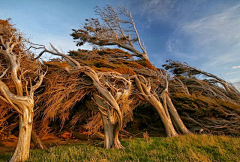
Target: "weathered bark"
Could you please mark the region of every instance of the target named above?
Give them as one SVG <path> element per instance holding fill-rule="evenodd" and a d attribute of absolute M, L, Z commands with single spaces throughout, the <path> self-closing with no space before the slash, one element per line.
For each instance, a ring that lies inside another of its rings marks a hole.
<path fill-rule="evenodd" d="M 14 153 L 10 161 L 11 162 L 13 162 L 26 161 L 29 157 L 30 144 L 32 127 L 33 113 L 33 105 L 29 106 L 31 107 L 23 106 L 23 115 L 20 115 L 19 118 L 19 132 L 18 143 Z"/>
<path fill-rule="evenodd" d="M 3 95 L 6 99 L 2 98 L 4 101 L 12 105 L 15 110 L 18 111 L 19 115 L 19 132 L 18 143 L 15 151 L 13 156 L 10 161 L 12 162 L 17 161 L 25 161 L 28 159 L 29 155 L 30 143 L 31 137 L 32 125 L 34 113 L 33 109 L 34 107 L 33 91 L 30 91 L 31 96 L 19 96 L 12 93 L 9 90 L 5 83 L 3 83 L 0 79 L 0 90 Z M 40 84 L 38 83 L 34 86 L 33 85 L 32 90 L 36 90 L 34 89 L 38 87 L 37 86 L 35 86 Z M 42 78 L 41 81 L 42 83 Z"/>
<path fill-rule="evenodd" d="M 106 116 L 102 115 L 102 117 L 104 128 L 104 132 L 105 136 L 104 141 L 104 148 L 109 149 L 114 147 L 114 137 L 113 132 L 114 126 Z"/>
<path fill-rule="evenodd" d="M 137 76 L 134 76 L 137 87 L 142 94 L 145 98 L 157 111 L 161 119 L 166 130 L 166 133 L 168 137 L 175 136 L 179 135 L 178 134 L 175 130 L 170 117 L 169 118 L 163 106 L 159 100 L 152 94 L 151 93 L 149 88 L 142 82 L 141 82 Z"/>
<path fill-rule="evenodd" d="M 152 95 L 150 96 L 148 96 L 148 100 L 151 105 L 153 105 L 153 106 L 157 111 L 163 123 L 166 130 L 166 133 L 168 137 L 177 136 L 178 134 L 174 128 L 173 124 L 172 123 L 171 118 L 166 115 L 164 108 L 160 101 L 159 101 Z"/>
<path fill-rule="evenodd" d="M 104 126 L 105 139 L 104 140 L 104 148 L 108 149 L 113 148 L 121 149 L 125 148 L 121 145 L 121 143 L 119 139 L 119 131 L 117 128 L 116 130 L 117 126 L 117 125 L 111 122 L 111 119 L 108 119 L 106 116 L 102 115 L 102 118 Z"/>
<path fill-rule="evenodd" d="M 108 149 L 112 148 L 116 148 L 119 149 L 123 148 L 119 140 L 118 134 L 119 135 L 120 128 L 119 128 L 120 126 L 118 122 L 114 117 L 113 111 L 111 111 L 109 105 L 106 104 L 98 95 L 94 94 L 93 95 L 95 100 L 97 104 L 102 117 L 104 128 L 105 137 L 104 140 L 104 148 Z"/>
<path fill-rule="evenodd" d="M 168 79 L 167 74 L 165 78 L 166 86 L 164 90 L 163 90 L 161 94 L 161 98 L 163 99 L 165 111 L 167 115 L 172 121 L 175 127 L 178 132 L 178 133 L 189 134 L 191 133 L 186 127 L 182 121 L 175 107 L 172 102 L 170 96 L 169 98 L 168 89 L 168 84 L 169 86 L 168 82 L 167 77 Z M 170 116 L 169 114 L 170 112 Z"/>
<path fill-rule="evenodd" d="M 11 33 L 11 38 L 4 41 L 2 36 L 0 36 L 1 46 L 0 50 L 0 54 L 4 55 L 6 60 L 10 63 L 11 68 L 11 78 L 14 84 L 15 88 L 16 94 L 12 93 L 9 89 L 7 85 L 1 80 L 7 72 L 8 70 L 7 68 L 0 77 L 0 90 L 1 94 L 0 99 L 11 105 L 19 114 L 19 132 L 18 143 L 15 151 L 10 161 L 12 162 L 19 161 L 25 161 L 28 159 L 29 155 L 30 143 L 31 137 L 32 125 L 34 113 L 33 109 L 34 107 L 34 92 L 41 84 L 45 75 L 46 74 L 39 73 L 39 80 L 33 87 L 31 79 L 27 80 L 24 75 L 32 70 L 25 70 L 20 67 L 21 57 L 22 59 L 24 54 L 20 52 L 16 53 L 17 50 L 13 48 L 20 48 L 15 45 L 21 46 L 22 41 L 22 37 L 18 38 Z M 23 82 L 25 82 L 25 87 L 23 87 Z M 30 82 L 30 88 L 29 85 Z"/>
<path fill-rule="evenodd" d="M 181 131 L 181 133 L 186 134 L 190 134 L 191 132 L 187 129 L 185 125 L 181 119 L 175 107 L 172 102 L 170 97 L 168 96 L 170 95 L 166 95 L 167 103 L 171 117 L 171 118 L 175 124 L 175 127 L 177 127 L 177 130 Z"/>
<path fill-rule="evenodd" d="M 41 140 L 37 134 L 33 129 L 31 135 L 31 140 L 35 147 L 35 148 L 40 149 L 44 149 L 45 147 Z"/>

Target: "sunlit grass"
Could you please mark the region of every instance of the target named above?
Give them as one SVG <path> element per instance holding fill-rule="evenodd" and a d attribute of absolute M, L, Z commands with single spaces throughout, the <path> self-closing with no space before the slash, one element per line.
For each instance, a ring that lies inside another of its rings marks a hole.
<path fill-rule="evenodd" d="M 50 148 L 46 150 L 32 150 L 29 161 L 36 162 L 48 161 L 52 161 L 56 162 L 63 161 L 75 162 L 82 161 L 86 162 L 90 161 L 94 162 L 117 161 L 168 161 L 210 161 L 240 161 L 240 138 L 236 138 L 223 136 L 192 135 L 191 135 L 186 135 L 182 136 L 169 138 L 161 137 L 150 138 L 148 143 L 143 139 L 135 139 L 131 141 L 127 140 L 123 140 L 122 143 L 126 150 L 115 150 L 117 149 L 106 150 L 102 148 L 91 145 L 82 144 L 59 146 Z M 7 161 L 11 156 L 11 154 L 7 154 L 3 155 L 0 155 L 0 161 Z"/>

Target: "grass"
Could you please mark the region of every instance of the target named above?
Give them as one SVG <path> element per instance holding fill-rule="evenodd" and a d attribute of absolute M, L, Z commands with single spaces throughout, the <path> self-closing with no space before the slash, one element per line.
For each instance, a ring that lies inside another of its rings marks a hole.
<path fill-rule="evenodd" d="M 201 162 L 206 161 L 224 161 L 229 162 L 240 161 L 240 138 L 236 138 L 224 136 L 192 135 L 183 135 L 185 136 L 173 137 L 172 138 L 158 137 L 150 138 L 148 143 L 143 139 L 135 139 L 131 141 L 127 140 L 123 140 L 122 143 L 126 150 L 115 150 L 117 149 L 106 150 L 102 148 L 91 145 L 81 144 L 69 145 L 53 147 L 45 150 L 31 150 L 30 157 L 29 161 L 36 162 L 48 161 L 55 162 L 73 162 L 77 162 L 81 161 L 85 162 L 89 162 L 126 161 L 146 162 L 147 161 L 167 161 L 165 162 L 174 161 L 197 161 Z M 0 161 L 7 161 L 11 156 L 11 154 L 0 155 Z"/>

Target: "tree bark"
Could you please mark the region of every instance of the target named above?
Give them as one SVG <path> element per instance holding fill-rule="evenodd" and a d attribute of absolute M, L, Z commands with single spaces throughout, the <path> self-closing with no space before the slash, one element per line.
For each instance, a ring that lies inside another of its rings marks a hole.
<path fill-rule="evenodd" d="M 182 132 L 180 133 L 186 134 L 190 134 L 191 132 L 187 129 L 185 125 L 182 121 L 175 107 L 172 102 L 170 97 L 168 96 L 170 95 L 166 95 L 167 103 L 171 117 L 174 123 L 175 123 L 175 127 L 178 127 L 176 128 Z"/>
<path fill-rule="evenodd" d="M 114 147 L 114 141 L 113 128 L 114 130 L 113 126 L 114 127 L 112 123 L 110 122 L 106 116 L 102 115 L 102 117 L 104 128 L 104 132 L 105 136 L 104 141 L 104 148 L 109 149 Z"/>
<path fill-rule="evenodd" d="M 119 132 L 117 128 L 116 130 L 117 125 L 111 122 L 111 119 L 107 118 L 106 116 L 102 115 L 102 117 L 104 128 L 105 137 L 104 140 L 104 148 L 109 149 L 113 148 L 122 149 L 123 147 L 120 142 L 119 137 Z"/>
<path fill-rule="evenodd" d="M 121 144 L 118 137 L 120 129 L 120 125 L 119 122 L 121 121 L 116 121 L 115 117 L 114 116 L 113 111 L 111 111 L 109 105 L 104 102 L 103 99 L 102 99 L 95 94 L 93 94 L 94 98 L 95 99 L 102 117 L 104 128 L 104 134 L 105 132 L 104 141 L 104 148 L 108 149 L 113 148 L 121 149 L 124 148 Z M 122 119 L 122 116 L 121 117 Z"/>
<path fill-rule="evenodd" d="M 19 132 L 18 143 L 14 153 L 10 161 L 10 162 L 14 162 L 25 161 L 28 159 L 29 155 L 30 144 L 32 128 L 33 114 L 33 105 L 29 107 L 26 107 L 24 104 L 23 107 L 23 115 L 19 115 Z"/>
<path fill-rule="evenodd" d="M 144 97 L 157 111 L 162 121 L 166 131 L 167 136 L 169 137 L 173 136 L 177 136 L 178 134 L 175 130 L 171 120 L 170 116 L 167 115 L 166 111 L 160 101 L 151 93 L 149 88 L 143 83 L 139 80 L 138 76 L 134 76 L 137 87 Z"/>
<path fill-rule="evenodd" d="M 160 116 L 161 119 L 163 123 L 166 130 L 166 133 L 168 137 L 177 136 L 178 134 L 175 130 L 175 129 L 172 123 L 171 118 L 166 115 L 163 105 L 152 95 L 153 96 L 149 96 L 148 98 L 151 105 L 152 104 L 157 111 Z"/>

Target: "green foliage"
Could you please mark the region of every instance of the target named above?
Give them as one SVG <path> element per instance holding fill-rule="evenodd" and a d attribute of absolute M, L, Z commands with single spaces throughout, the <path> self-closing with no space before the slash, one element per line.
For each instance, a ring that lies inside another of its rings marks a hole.
<path fill-rule="evenodd" d="M 106 150 L 100 147 L 91 145 L 81 144 L 61 146 L 54 147 L 46 150 L 32 150 L 29 161 L 39 162 L 46 161 L 93 161 L 138 161 L 240 161 L 240 138 L 236 138 L 223 136 L 191 135 L 186 135 L 184 136 L 175 137 L 169 138 L 160 137 L 154 138 L 150 138 L 148 143 L 143 139 L 124 140 L 122 143 L 126 149 L 124 150 Z M 11 155 L 9 154 L 0 155 L 0 161 L 5 161 L 9 159 Z"/>

